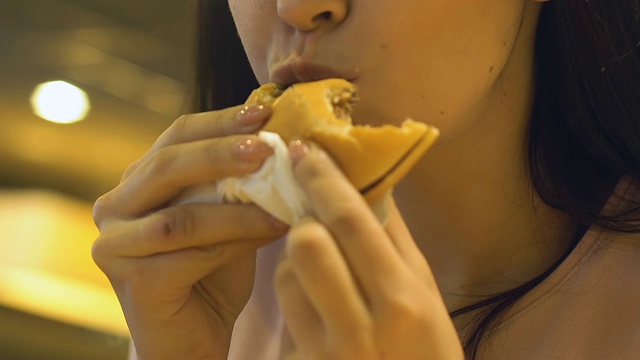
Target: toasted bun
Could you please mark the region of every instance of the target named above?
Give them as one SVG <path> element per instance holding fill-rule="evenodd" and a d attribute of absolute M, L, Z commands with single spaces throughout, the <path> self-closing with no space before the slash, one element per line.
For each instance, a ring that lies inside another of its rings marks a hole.
<path fill-rule="evenodd" d="M 387 125 L 376 127 L 365 125 L 353 125 L 351 118 L 352 107 L 357 102 L 356 87 L 348 81 L 341 79 L 329 79 L 320 81 L 296 84 L 284 90 L 272 83 L 266 84 L 253 91 L 245 104 L 258 104 L 273 106 L 273 113 L 263 130 L 278 133 L 285 142 L 301 139 L 305 139 L 320 146 L 331 156 L 354 186 L 369 200 L 378 198 L 386 193 L 403 178 L 439 136 L 439 131 L 434 127 L 408 119 L 404 120 L 400 126 Z"/>

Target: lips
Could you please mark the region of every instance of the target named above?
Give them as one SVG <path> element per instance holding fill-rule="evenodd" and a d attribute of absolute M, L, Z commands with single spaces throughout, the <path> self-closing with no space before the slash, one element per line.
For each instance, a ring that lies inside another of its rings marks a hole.
<path fill-rule="evenodd" d="M 327 66 L 300 61 L 291 61 L 275 68 L 270 75 L 271 81 L 283 86 L 288 86 L 296 83 L 322 80 L 332 78 L 341 78 L 353 82 L 358 76 L 358 70 L 346 71 L 341 71 Z"/>

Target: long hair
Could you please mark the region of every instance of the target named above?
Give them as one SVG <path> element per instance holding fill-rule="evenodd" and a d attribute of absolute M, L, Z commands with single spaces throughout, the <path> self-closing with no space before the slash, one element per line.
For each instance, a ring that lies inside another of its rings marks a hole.
<path fill-rule="evenodd" d="M 578 223 L 578 229 L 565 253 L 549 269 L 522 285 L 452 312 L 452 317 L 473 312 L 477 313 L 473 328 L 464 340 L 465 351 L 469 359 L 476 359 L 482 341 L 499 323 L 500 317 L 519 299 L 549 276 L 575 248 L 587 228 L 594 227 L 621 233 L 640 232 L 640 204 L 630 202 L 616 211 L 603 212 L 602 207 L 613 187 L 623 175 L 638 181 L 640 175 L 640 0 L 556 0 L 543 4 L 537 31 L 534 105 L 529 124 L 527 140 L 528 167 L 533 188 L 545 203 L 570 215 Z M 226 2 L 207 0 L 199 0 L 198 12 L 199 17 L 196 60 L 196 111 L 208 111 L 242 103 L 257 84 L 239 39 Z"/>
<path fill-rule="evenodd" d="M 543 281 L 568 257 L 590 226 L 618 233 L 640 232 L 640 205 L 629 201 L 615 212 L 603 210 L 603 206 L 616 183 L 623 175 L 638 181 L 640 177 L 640 7 L 638 0 L 564 0 L 544 3 L 537 30 L 535 80 L 536 90 L 528 134 L 528 165 L 531 181 L 536 192 L 550 206 L 572 216 L 579 226 L 569 246 L 558 260 L 542 273 L 529 281 L 514 288 L 452 312 L 453 317 L 477 311 L 475 327 L 465 339 L 465 352 L 470 359 L 476 358 L 482 341 L 499 323 L 501 317 L 518 300 Z"/>

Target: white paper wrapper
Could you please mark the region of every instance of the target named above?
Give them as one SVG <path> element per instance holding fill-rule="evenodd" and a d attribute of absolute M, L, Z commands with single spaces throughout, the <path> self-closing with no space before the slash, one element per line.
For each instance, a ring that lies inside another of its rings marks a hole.
<path fill-rule="evenodd" d="M 309 200 L 294 178 L 288 146 L 276 133 L 262 131 L 257 135 L 274 149 L 274 154 L 266 160 L 263 165 L 257 172 L 238 178 L 228 178 L 218 182 L 196 186 L 189 189 L 175 202 L 176 204 L 197 203 L 254 203 L 275 217 L 290 225 L 294 224 L 304 217 L 312 213 Z"/>

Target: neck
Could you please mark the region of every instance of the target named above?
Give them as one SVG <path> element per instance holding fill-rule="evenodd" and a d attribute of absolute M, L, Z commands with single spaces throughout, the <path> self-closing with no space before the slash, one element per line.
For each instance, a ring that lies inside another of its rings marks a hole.
<path fill-rule="evenodd" d="M 533 97 L 533 83 L 532 74 L 533 64 L 516 58 L 506 66 L 495 87 L 467 119 L 469 124 L 464 133 L 448 134 L 440 140 L 415 169 L 395 190 L 394 197 L 417 243 L 430 264 L 450 311 L 478 301 L 480 297 L 505 291 L 531 279 L 549 268 L 561 255 L 567 247 L 576 226 L 568 216 L 547 206 L 535 194 L 530 181 L 526 153 L 526 133 Z"/>
<path fill-rule="evenodd" d="M 435 150 L 424 162 L 429 165 L 428 172 L 410 175 L 420 179 L 410 179 L 395 190 L 396 201 L 418 245 L 430 264 L 450 311 L 478 301 L 478 296 L 485 296 L 508 290 L 540 274 L 558 259 L 567 247 L 575 227 L 567 216 L 546 206 L 535 194 L 525 176 L 524 161 L 519 161 L 502 151 L 501 161 L 496 161 L 496 155 L 487 153 L 501 153 L 488 135 L 485 140 L 468 141 L 466 148 L 450 142 Z M 459 165 L 454 172 L 449 165 L 453 162 Z"/>

